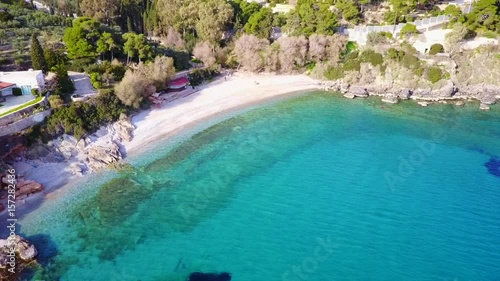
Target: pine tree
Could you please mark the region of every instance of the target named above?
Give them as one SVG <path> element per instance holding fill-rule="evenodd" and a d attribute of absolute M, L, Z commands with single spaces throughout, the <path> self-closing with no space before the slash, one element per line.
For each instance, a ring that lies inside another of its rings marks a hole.
<path fill-rule="evenodd" d="M 44 53 L 39 41 L 38 40 L 35 34 L 33 32 L 31 39 L 31 55 L 32 65 L 33 69 L 38 70 L 42 70 L 45 74 L 48 70 L 48 67 L 44 57 Z"/>

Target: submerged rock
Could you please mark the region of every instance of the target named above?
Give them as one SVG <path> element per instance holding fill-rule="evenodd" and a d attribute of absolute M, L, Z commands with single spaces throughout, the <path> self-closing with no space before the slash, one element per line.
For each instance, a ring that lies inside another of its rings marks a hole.
<path fill-rule="evenodd" d="M 35 247 L 31 244 L 25 239 L 17 235 L 13 235 L 6 239 L 0 239 L 0 280 L 16 280 L 22 270 L 31 263 L 34 262 L 36 257 L 38 253 Z"/>
<path fill-rule="evenodd" d="M 354 99 L 355 97 L 355 95 L 351 93 L 347 93 L 343 95 L 345 98 Z"/>
<path fill-rule="evenodd" d="M 398 97 L 392 94 L 388 94 L 381 100 L 384 102 L 394 104 L 398 103 Z"/>
<path fill-rule="evenodd" d="M 210 273 L 194 272 L 189 275 L 189 281 L 229 281 L 231 280 L 231 276 L 230 274 L 226 272 L 220 273 Z"/>
<path fill-rule="evenodd" d="M 490 110 L 490 107 L 487 105 L 483 103 L 481 103 L 479 109 L 482 110 L 486 110 L 484 111 L 489 110 Z"/>

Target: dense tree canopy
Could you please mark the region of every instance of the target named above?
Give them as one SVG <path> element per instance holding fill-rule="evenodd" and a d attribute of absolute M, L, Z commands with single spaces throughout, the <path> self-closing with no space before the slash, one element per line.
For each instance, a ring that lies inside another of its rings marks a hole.
<path fill-rule="evenodd" d="M 248 21 L 245 25 L 245 32 L 248 34 L 253 34 L 261 38 L 266 38 L 266 39 L 270 37 L 271 30 L 273 26 L 273 14 L 271 8 L 262 8 L 251 16 Z"/>
<path fill-rule="evenodd" d="M 289 13 L 287 21 L 286 30 L 292 35 L 304 35 L 308 36 L 314 34 L 324 34 L 326 35 L 333 34 L 337 25 L 337 17 L 330 9 L 330 5 L 318 0 L 298 0 L 296 7 Z"/>
<path fill-rule="evenodd" d="M 96 21 L 88 17 L 82 17 L 74 20 L 73 26 L 66 29 L 63 40 L 66 45 L 68 53 L 68 58 L 79 58 L 93 56 L 97 55 L 96 50 L 97 46 L 96 45 L 100 35 L 100 24 Z"/>

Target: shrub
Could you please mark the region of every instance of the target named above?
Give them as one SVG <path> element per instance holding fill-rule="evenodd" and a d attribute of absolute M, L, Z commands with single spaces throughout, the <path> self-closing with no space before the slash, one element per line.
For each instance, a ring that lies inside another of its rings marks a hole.
<path fill-rule="evenodd" d="M 101 83 L 100 74 L 97 72 L 93 72 L 91 73 L 90 74 L 90 79 L 92 84 L 94 88 L 99 89 L 100 89 L 102 85 Z"/>
<path fill-rule="evenodd" d="M 436 43 L 438 44 L 434 44 L 430 47 L 429 54 L 430 55 L 436 55 L 438 53 L 444 53 L 444 49 L 443 45 Z"/>
<path fill-rule="evenodd" d="M 40 93 L 38 89 L 31 89 L 31 92 L 33 96 L 38 96 L 36 97 L 40 96 Z"/>
<path fill-rule="evenodd" d="M 488 30 L 484 31 L 482 35 L 487 38 L 494 39 L 496 39 L 497 38 L 499 34 L 496 32 L 491 30 Z"/>
<path fill-rule="evenodd" d="M 354 60 L 349 60 L 345 62 L 344 61 L 343 67 L 342 67 L 344 71 L 359 71 L 361 67 L 361 61 L 358 59 L 352 59 Z"/>
<path fill-rule="evenodd" d="M 413 69 L 414 70 L 418 69 L 421 65 L 419 58 L 414 55 L 407 53 L 406 52 L 401 61 L 401 62 L 403 66 L 409 69 Z"/>
<path fill-rule="evenodd" d="M 437 67 L 431 67 L 427 69 L 427 79 L 433 84 L 442 79 L 443 73 L 441 69 Z"/>
<path fill-rule="evenodd" d="M 12 94 L 15 96 L 20 96 L 22 95 L 22 91 L 21 88 L 16 87 L 12 89 Z"/>
<path fill-rule="evenodd" d="M 357 51 L 353 51 L 349 53 L 344 57 L 344 61 L 350 60 L 358 58 L 359 54 L 359 52 Z"/>
<path fill-rule="evenodd" d="M 360 57 L 361 61 L 364 62 L 368 62 L 373 66 L 380 65 L 384 62 L 382 54 L 376 52 L 372 50 L 365 50 L 367 51 L 363 51 Z"/>
<path fill-rule="evenodd" d="M 56 95 L 50 95 L 48 99 L 50 107 L 56 109 L 61 107 L 64 103 L 60 96 Z"/>
<path fill-rule="evenodd" d="M 400 33 L 400 37 L 402 37 L 406 35 L 411 35 L 419 33 L 416 26 L 412 24 L 407 23 L 401 30 Z"/>
<path fill-rule="evenodd" d="M 456 19 L 462 15 L 462 11 L 455 5 L 448 5 L 444 10 L 443 12 L 444 14 L 449 16 L 453 19 Z"/>
<path fill-rule="evenodd" d="M 324 73 L 324 75 L 327 79 L 331 80 L 335 80 L 340 79 L 344 77 L 344 72 L 342 68 L 343 67 L 339 67 L 329 66 Z"/>
<path fill-rule="evenodd" d="M 388 39 L 392 39 L 392 33 L 388 32 L 369 32 L 367 36 L 367 44 L 371 45 L 375 45 L 384 44 L 388 42 Z"/>
<path fill-rule="evenodd" d="M 127 114 L 130 108 L 121 103 L 112 90 L 101 92 L 98 97 L 87 103 L 74 103 L 65 107 L 60 107 L 55 110 L 53 114 L 48 117 L 46 129 L 47 133 L 54 137 L 58 136 L 65 133 L 74 135 L 78 140 L 87 134 L 95 132 L 100 126 L 108 122 L 116 121 L 122 113 Z M 52 105 L 51 100 L 59 102 L 60 97 L 51 95 L 48 102 Z"/>
<path fill-rule="evenodd" d="M 389 48 L 387 52 L 387 57 L 394 60 L 401 61 L 405 54 L 405 52 L 401 50 L 398 50 L 394 48 Z"/>

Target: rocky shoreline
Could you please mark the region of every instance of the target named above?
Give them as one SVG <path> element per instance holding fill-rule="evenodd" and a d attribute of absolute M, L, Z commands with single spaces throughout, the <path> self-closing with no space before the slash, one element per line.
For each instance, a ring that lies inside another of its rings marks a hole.
<path fill-rule="evenodd" d="M 4 281 L 14 280 L 18 280 L 19 275 L 25 267 L 36 265 L 36 257 L 38 254 L 36 248 L 25 239 L 17 235 L 12 235 L 5 239 L 0 239 L 0 280 Z"/>
<path fill-rule="evenodd" d="M 356 84 L 352 85 L 341 80 L 334 81 L 322 81 L 318 82 L 320 89 L 328 91 L 340 92 L 344 97 L 352 99 L 355 98 L 365 98 L 371 96 L 375 96 L 382 97 L 382 101 L 394 104 L 402 100 L 418 100 L 420 105 L 427 106 L 429 102 L 454 101 L 456 105 L 462 105 L 466 101 L 476 100 L 480 102 L 480 110 L 490 110 L 489 105 L 493 105 L 500 100 L 500 87 L 495 85 L 487 84 L 468 86 L 458 86 L 450 80 L 446 81 L 443 86 L 437 89 L 423 88 L 408 88 L 391 85 L 391 87 L 375 83 L 367 85 L 362 85 Z"/>

